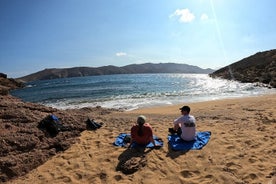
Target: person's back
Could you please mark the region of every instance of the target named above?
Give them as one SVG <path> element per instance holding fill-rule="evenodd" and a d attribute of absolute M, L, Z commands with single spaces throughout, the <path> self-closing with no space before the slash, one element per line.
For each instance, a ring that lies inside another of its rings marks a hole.
<path fill-rule="evenodd" d="M 184 107 L 180 108 L 182 115 L 183 116 L 181 116 L 175 120 L 174 121 L 174 129 L 176 130 L 179 128 L 181 128 L 181 138 L 186 141 L 188 141 L 195 140 L 196 136 L 196 127 L 195 120 L 194 116 L 190 115 L 190 108 L 187 106 L 182 106 Z"/>
<path fill-rule="evenodd" d="M 152 127 L 147 123 L 145 123 L 146 119 L 146 117 L 142 115 L 140 115 L 137 119 L 137 124 L 135 125 L 131 128 L 131 139 L 129 148 L 130 146 L 131 148 L 132 143 L 135 142 L 138 144 L 145 145 L 149 144 L 151 142 L 154 146 L 155 147 L 157 146 L 153 138 L 153 134 Z"/>
<path fill-rule="evenodd" d="M 147 123 L 144 123 L 141 127 L 141 132 L 139 136 L 139 129 L 140 129 L 139 125 L 134 125 L 131 129 L 131 136 L 133 140 L 134 141 L 139 144 L 148 144 L 150 142 L 153 135 L 151 126 Z"/>
<path fill-rule="evenodd" d="M 184 121 L 182 122 L 181 123 L 181 129 L 182 133 L 181 134 L 181 138 L 186 141 L 190 141 L 195 139 L 196 134 L 195 119 L 192 115 L 184 115 L 183 117 Z"/>

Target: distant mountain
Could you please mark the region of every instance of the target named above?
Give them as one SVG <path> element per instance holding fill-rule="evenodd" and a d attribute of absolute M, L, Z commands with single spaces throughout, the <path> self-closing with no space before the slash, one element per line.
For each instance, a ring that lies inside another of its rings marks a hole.
<path fill-rule="evenodd" d="M 196 66 L 189 65 L 185 64 L 165 63 L 154 64 L 152 63 L 147 63 L 143 64 L 133 64 L 121 67 L 113 66 L 112 65 L 99 67 L 95 68 L 96 67 L 83 67 L 65 68 L 59 69 L 57 68 L 47 69 L 25 76 L 17 79 L 24 82 L 40 80 L 44 80 L 60 78 L 74 77 L 89 76 L 99 75 L 122 74 L 127 74 L 150 73 L 198 73 L 209 74 L 215 70 L 209 69 L 202 69 Z"/>
<path fill-rule="evenodd" d="M 220 69 L 210 74 L 208 74 L 212 77 L 218 77 L 231 80 L 236 80 L 242 82 L 248 82 L 252 83 L 257 82 L 269 85 L 275 88 L 276 88 L 276 49 L 271 50 L 262 52 L 259 52 L 249 57 L 243 59 L 230 65 Z"/>

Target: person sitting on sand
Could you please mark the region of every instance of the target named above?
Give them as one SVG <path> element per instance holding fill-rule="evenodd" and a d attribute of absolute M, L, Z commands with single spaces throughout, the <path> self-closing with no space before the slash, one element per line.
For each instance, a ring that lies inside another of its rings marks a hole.
<path fill-rule="evenodd" d="M 188 106 L 182 106 L 184 107 L 180 108 L 182 116 L 174 120 L 173 125 L 174 123 L 174 127 L 173 131 L 178 133 L 183 140 L 186 141 L 190 141 L 195 140 L 196 136 L 196 127 L 195 120 L 194 116 L 190 115 L 190 107 Z"/>
<path fill-rule="evenodd" d="M 137 142 L 135 143 L 142 145 L 146 145 L 151 142 L 153 143 L 154 147 L 159 146 L 157 145 L 156 145 L 154 140 L 153 137 L 153 133 L 152 128 L 149 123 L 146 123 L 146 117 L 142 115 L 140 115 L 137 119 L 137 124 L 133 125 L 131 129 L 131 138 L 129 148 L 133 142 Z"/>

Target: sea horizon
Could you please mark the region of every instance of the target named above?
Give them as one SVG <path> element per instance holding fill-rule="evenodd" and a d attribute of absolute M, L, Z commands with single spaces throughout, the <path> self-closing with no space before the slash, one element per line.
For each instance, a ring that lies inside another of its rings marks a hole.
<path fill-rule="evenodd" d="M 87 107 L 95 107 L 100 106 L 106 108 L 122 109 L 127 111 L 146 107 L 163 106 L 167 105 L 186 104 L 214 100 L 254 96 L 276 93 L 276 90 L 272 88 L 262 87 L 253 83 L 243 83 L 228 80 L 208 77 L 208 74 L 173 74 L 166 73 L 162 74 L 126 74 L 106 75 L 66 78 L 29 82 L 25 88 L 15 90 L 10 93 L 24 101 L 32 102 L 41 104 L 59 109 L 71 109 Z"/>

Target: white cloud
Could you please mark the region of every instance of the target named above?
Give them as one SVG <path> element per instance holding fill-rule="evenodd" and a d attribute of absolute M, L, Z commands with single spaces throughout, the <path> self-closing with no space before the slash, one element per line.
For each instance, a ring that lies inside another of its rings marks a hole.
<path fill-rule="evenodd" d="M 121 57 L 122 56 L 126 56 L 127 54 L 123 52 L 120 52 L 116 53 L 116 56 Z"/>
<path fill-rule="evenodd" d="M 204 13 L 205 14 L 202 14 L 200 19 L 203 21 L 208 20 L 209 19 L 208 15 Z"/>
<path fill-rule="evenodd" d="M 174 13 L 170 15 L 170 18 L 177 17 L 179 22 L 192 22 L 195 18 L 194 14 L 189 11 L 191 10 L 187 9 L 177 9 Z"/>

